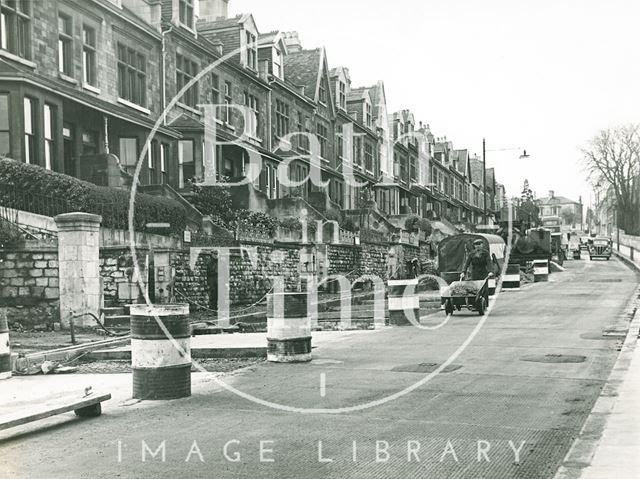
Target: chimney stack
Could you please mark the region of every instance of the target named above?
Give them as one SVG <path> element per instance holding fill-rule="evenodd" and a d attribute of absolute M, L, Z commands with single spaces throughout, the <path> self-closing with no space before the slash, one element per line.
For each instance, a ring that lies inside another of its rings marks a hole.
<path fill-rule="evenodd" d="M 297 31 L 293 31 L 289 32 L 283 32 L 283 38 L 286 45 L 288 53 L 293 53 L 298 52 L 302 50 L 302 46 Z"/>
<path fill-rule="evenodd" d="M 549 190 L 549 198 L 552 198 L 550 199 L 554 198 L 554 190 Z"/>
<path fill-rule="evenodd" d="M 226 19 L 228 16 L 228 4 L 229 0 L 199 0 L 199 20 L 202 22 L 211 22 L 222 19 Z"/>

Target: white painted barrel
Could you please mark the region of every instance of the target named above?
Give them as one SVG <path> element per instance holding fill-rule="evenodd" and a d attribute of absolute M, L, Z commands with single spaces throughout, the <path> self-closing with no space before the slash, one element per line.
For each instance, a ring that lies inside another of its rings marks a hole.
<path fill-rule="evenodd" d="M 153 400 L 181 398 L 191 396 L 191 366 L 189 304 L 155 305 L 138 304 L 130 306 L 131 324 L 131 351 L 133 378 L 133 398 Z"/>
<path fill-rule="evenodd" d="M 7 379 L 11 377 L 11 360 L 10 347 L 8 321 L 6 315 L 6 311 L 4 308 L 0 308 L 0 379 Z"/>
<path fill-rule="evenodd" d="M 311 321 L 308 313 L 307 302 L 308 294 L 304 292 L 275 292 L 267 295 L 267 360 L 273 362 L 306 362 L 311 361 Z"/>
<path fill-rule="evenodd" d="M 549 271 L 549 260 L 533 260 L 532 263 L 534 275 L 534 282 L 544 282 L 548 281 Z"/>
<path fill-rule="evenodd" d="M 388 297 L 389 321 L 391 325 L 406 325 L 411 324 L 411 319 L 416 322 L 419 322 L 420 312 L 419 295 L 417 291 L 418 279 L 406 279 L 404 280 L 389 280 L 387 285 Z"/>
<path fill-rule="evenodd" d="M 513 263 L 507 265 L 506 273 L 502 277 L 502 290 L 513 291 L 520 290 L 520 268 L 519 264 Z"/>

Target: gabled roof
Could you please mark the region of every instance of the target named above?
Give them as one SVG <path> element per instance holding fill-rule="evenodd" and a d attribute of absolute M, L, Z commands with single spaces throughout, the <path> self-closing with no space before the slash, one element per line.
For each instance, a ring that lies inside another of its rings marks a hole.
<path fill-rule="evenodd" d="M 492 189 L 495 181 L 495 168 L 487 168 L 486 176 L 487 178 L 487 182 L 488 188 L 491 187 Z"/>
<path fill-rule="evenodd" d="M 316 91 L 318 83 L 320 67 L 322 57 L 321 48 L 310 50 L 301 50 L 296 52 L 292 52 L 284 58 L 284 67 L 287 74 L 287 80 L 297 86 L 304 87 L 304 95 L 316 101 Z"/>
<path fill-rule="evenodd" d="M 343 75 L 347 81 L 350 81 L 350 76 L 349 69 L 346 67 L 339 66 L 341 67 L 332 68 L 329 72 L 329 76 L 330 78 L 334 78 Z"/>
<path fill-rule="evenodd" d="M 470 164 L 470 170 L 471 175 L 470 176 L 469 181 L 477 185 L 482 186 L 484 178 L 483 171 L 483 165 L 482 161 L 477 158 L 470 158 L 469 162 Z"/>
<path fill-rule="evenodd" d="M 304 87 L 304 95 L 317 103 L 319 99 L 319 94 L 320 84 L 326 71 L 327 79 L 329 78 L 329 72 L 325 48 L 317 48 L 310 50 L 302 50 L 290 53 L 284 57 L 284 67 L 287 74 L 287 81 L 299 87 Z M 326 94 L 328 95 L 327 105 L 335 114 L 335 105 L 333 101 L 330 84 Z"/>
<path fill-rule="evenodd" d="M 262 48 L 267 47 L 274 45 L 280 44 L 279 47 L 282 52 L 286 55 L 287 53 L 287 47 L 282 34 L 280 31 L 272 31 L 262 34 L 262 33 L 258 35 L 258 48 Z"/>
<path fill-rule="evenodd" d="M 554 196 L 552 197 L 547 197 L 541 198 L 537 200 L 541 205 L 550 205 L 571 204 L 579 204 L 578 202 L 567 198 L 562 196 Z"/>
<path fill-rule="evenodd" d="M 351 89 L 347 96 L 347 102 L 354 102 L 363 100 L 368 99 L 370 100 L 370 96 L 367 88 L 361 87 Z"/>
<path fill-rule="evenodd" d="M 222 18 L 207 22 L 206 26 L 207 30 L 219 30 L 226 29 L 245 24 L 249 20 L 255 29 L 255 22 L 253 18 L 253 15 L 249 13 L 250 14 L 239 14 L 234 17 L 226 18 Z"/>
<path fill-rule="evenodd" d="M 467 174 L 469 155 L 467 149 L 460 149 L 451 151 L 450 158 L 452 164 L 459 173 L 463 175 Z"/>

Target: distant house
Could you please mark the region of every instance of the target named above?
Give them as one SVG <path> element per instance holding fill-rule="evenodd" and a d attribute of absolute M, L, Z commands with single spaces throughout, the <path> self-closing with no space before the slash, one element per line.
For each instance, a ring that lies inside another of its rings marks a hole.
<path fill-rule="evenodd" d="M 582 225 L 583 212 L 582 210 L 583 206 L 581 202 L 572 200 L 562 196 L 556 196 L 553 190 L 550 190 L 548 197 L 537 199 L 536 202 L 540 209 L 541 222 L 543 226 L 561 230 L 573 229 L 578 224 Z M 569 212 L 573 214 L 573 218 L 570 218 Z"/>

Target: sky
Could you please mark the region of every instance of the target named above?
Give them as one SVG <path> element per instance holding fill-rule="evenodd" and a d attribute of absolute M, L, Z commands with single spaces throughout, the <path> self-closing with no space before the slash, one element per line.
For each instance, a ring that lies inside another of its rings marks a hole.
<path fill-rule="evenodd" d="M 620 0 L 543 0 L 531 1 L 507 0 L 325 0 L 321 2 L 305 2 L 298 0 L 229 0 L 229 14 L 253 13 L 259 31 L 298 31 L 304 49 L 325 46 L 330 68 L 345 66 L 349 68 L 353 87 L 366 86 L 384 80 L 389 110 L 410 109 L 417 120 L 429 124 L 434 135 L 452 141 L 455 148 L 464 148 L 481 156 L 483 136 L 487 143 L 487 167 L 495 167 L 498 181 L 506 185 L 508 196 L 520 195 L 525 177 L 538 197 L 548 196 L 548 191 L 590 204 L 596 199 L 587 182 L 580 151 L 599 130 L 638 121 L 640 113 L 640 2 Z M 530 157 L 522 160 L 519 151 L 491 151 L 518 147 L 526 149 Z"/>

